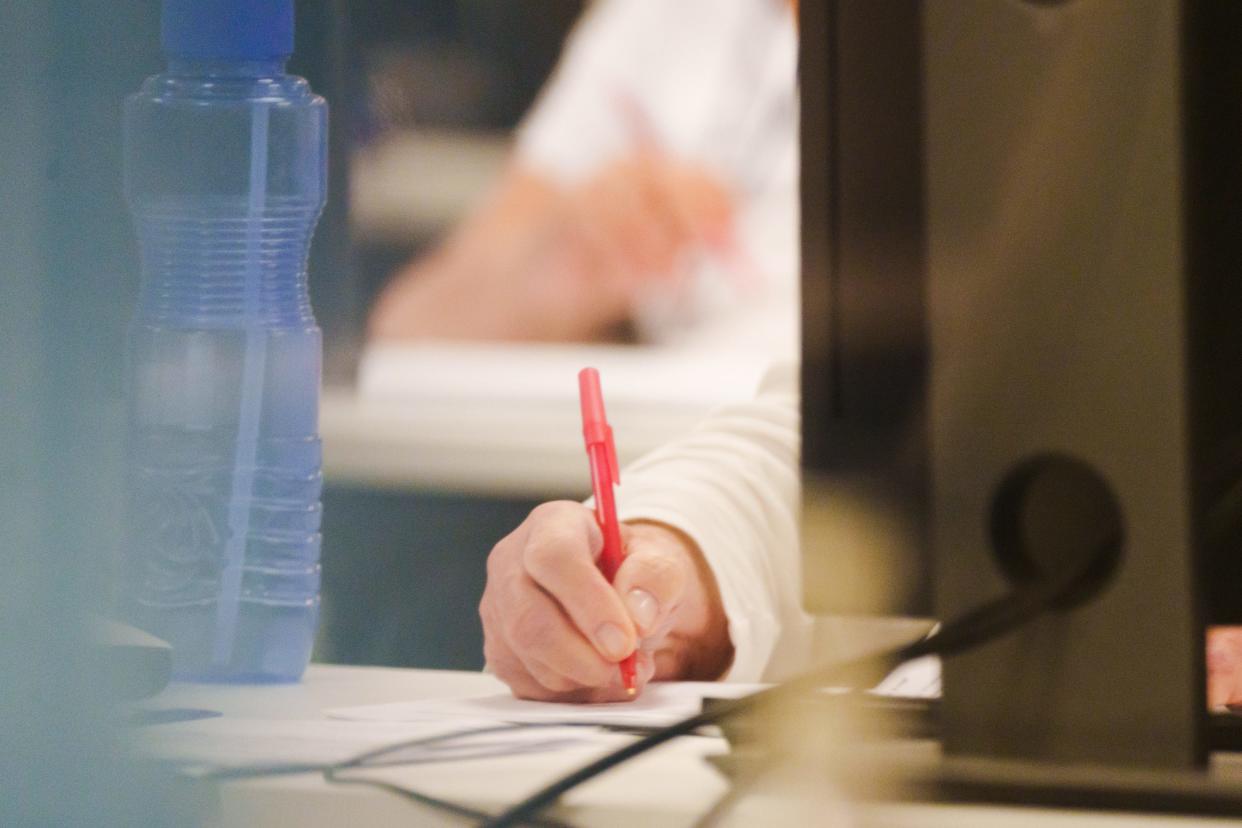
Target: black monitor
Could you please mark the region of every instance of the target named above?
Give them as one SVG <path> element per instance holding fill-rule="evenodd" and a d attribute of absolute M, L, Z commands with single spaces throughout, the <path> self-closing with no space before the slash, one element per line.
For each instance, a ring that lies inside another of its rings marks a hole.
<path fill-rule="evenodd" d="M 1202 0 L 1029 0 L 807 0 L 801 7 L 804 506 L 805 605 L 817 612 L 959 615 L 1058 565 L 1059 551 L 1107 537 L 1117 554 L 1093 598 L 1049 614 L 1017 633 L 945 663 L 941 713 L 945 754 L 1061 764 L 1197 769 L 1205 763 L 1204 623 L 1239 621 L 1242 604 L 1242 93 L 1242 4 Z"/>
<path fill-rule="evenodd" d="M 927 270 L 924 189 L 921 8 L 918 2 L 836 3 L 803 3 L 800 26 L 802 268 L 802 400 L 805 497 L 804 521 L 809 533 L 803 572 L 807 607 L 813 612 L 931 616 L 931 557 L 927 536 L 927 390 L 929 353 L 925 295 Z"/>

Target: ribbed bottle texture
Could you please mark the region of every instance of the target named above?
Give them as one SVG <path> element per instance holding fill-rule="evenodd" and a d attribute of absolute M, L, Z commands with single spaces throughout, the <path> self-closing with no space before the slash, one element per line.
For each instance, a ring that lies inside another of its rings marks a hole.
<path fill-rule="evenodd" d="M 267 327 L 293 328 L 314 324 L 306 286 L 305 261 L 319 205 L 272 199 L 259 217 L 245 217 L 245 202 L 231 204 L 221 198 L 220 203 L 196 205 L 148 203 L 135 210 L 135 221 L 144 258 L 144 276 L 139 313 L 148 320 L 181 326 L 230 327 L 246 326 L 248 283 L 257 265 L 259 279 L 257 322 Z"/>
<path fill-rule="evenodd" d="M 128 620 L 173 644 L 175 674 L 186 679 L 259 682 L 297 680 L 309 661 L 320 600 L 321 447 L 316 428 L 322 347 L 307 293 L 306 263 L 311 236 L 324 200 L 325 106 L 299 79 L 282 75 L 280 66 L 189 66 L 152 79 L 126 104 L 126 185 L 141 253 L 142 285 L 130 338 L 128 539 L 121 587 Z"/>

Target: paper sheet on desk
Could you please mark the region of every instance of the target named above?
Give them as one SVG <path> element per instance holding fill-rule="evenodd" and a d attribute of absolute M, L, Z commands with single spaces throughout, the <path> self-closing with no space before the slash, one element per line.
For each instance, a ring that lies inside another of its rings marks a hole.
<path fill-rule="evenodd" d="M 875 694 L 892 697 L 926 699 L 940 698 L 941 692 L 941 663 L 938 657 L 930 655 L 915 659 L 898 666 L 871 691 Z"/>
<path fill-rule="evenodd" d="M 327 716 L 338 719 L 380 722 L 420 722 L 460 720 L 524 723 L 567 723 L 625 727 L 661 727 L 699 712 L 703 697 L 739 697 L 759 689 L 766 685 L 705 682 L 661 682 L 648 685 L 636 700 L 628 702 L 584 705 L 520 700 L 506 693 L 464 698 L 447 698 L 333 709 L 325 711 Z"/>
<path fill-rule="evenodd" d="M 704 697 L 740 697 L 770 685 L 714 682 L 656 682 L 648 685 L 636 701 L 607 704 L 562 704 L 521 700 L 506 694 L 461 698 L 436 699 L 342 708 L 324 711 L 331 718 L 380 722 L 422 722 L 458 719 L 509 722 L 559 722 L 628 727 L 661 727 L 698 713 Z M 884 696 L 912 698 L 936 698 L 940 691 L 940 661 L 933 656 L 901 665 L 871 691 Z"/>

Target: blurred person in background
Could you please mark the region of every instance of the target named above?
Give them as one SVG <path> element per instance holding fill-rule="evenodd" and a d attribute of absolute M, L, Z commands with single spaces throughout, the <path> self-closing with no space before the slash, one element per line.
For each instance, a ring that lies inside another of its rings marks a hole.
<path fill-rule="evenodd" d="M 588 10 L 570 37 L 557 70 L 518 130 L 512 161 L 487 198 L 436 250 L 400 271 L 380 298 L 370 320 L 371 339 L 382 341 L 426 339 L 561 341 L 746 342 L 787 356 L 797 349 L 798 175 L 796 77 L 797 49 L 796 4 L 785 0 L 600 0 Z"/>

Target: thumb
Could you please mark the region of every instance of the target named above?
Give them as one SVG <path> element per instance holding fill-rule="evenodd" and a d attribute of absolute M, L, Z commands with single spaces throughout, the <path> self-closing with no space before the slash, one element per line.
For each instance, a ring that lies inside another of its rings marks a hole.
<path fill-rule="evenodd" d="M 678 537 L 670 530 L 648 525 L 625 526 L 627 554 L 613 581 L 613 585 L 623 602 L 640 635 L 649 638 L 662 632 L 680 607 L 690 579 L 690 563 Z"/>

